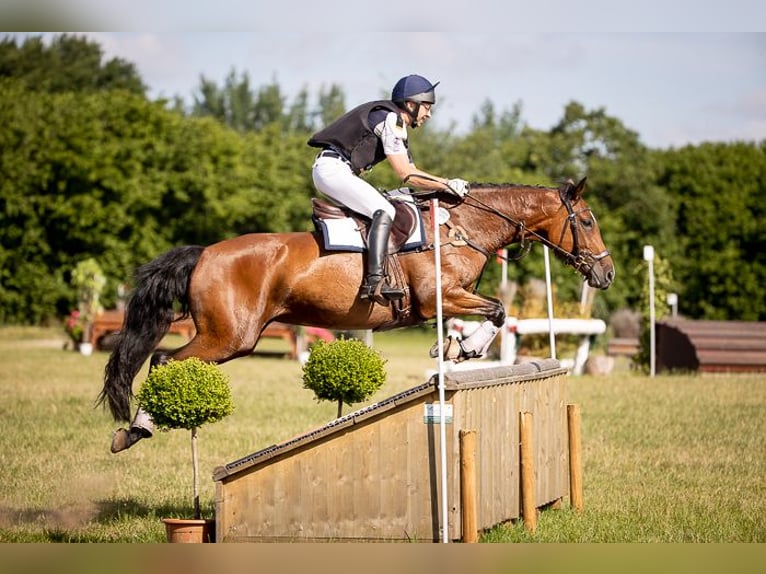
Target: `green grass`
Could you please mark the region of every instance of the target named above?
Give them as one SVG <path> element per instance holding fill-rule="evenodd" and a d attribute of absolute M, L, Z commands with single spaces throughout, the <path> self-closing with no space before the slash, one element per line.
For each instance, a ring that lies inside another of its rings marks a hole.
<path fill-rule="evenodd" d="M 499 526 L 481 537 L 487 542 L 766 542 L 766 378 L 760 375 L 641 377 L 623 368 L 608 378 L 569 377 L 569 402 L 580 404 L 583 417 L 585 511 L 577 514 L 566 507 L 541 513 L 536 533 L 528 533 L 520 523 Z M 62 349 L 64 338 L 58 330 L 7 328 L 0 331 L 0 542 L 164 542 L 163 516 L 192 516 L 190 437 L 184 430 L 162 433 L 117 456 L 108 452 L 112 432 L 117 427 L 105 411 L 93 407 L 101 385 L 106 352 L 87 357 Z M 223 365 L 231 377 L 235 412 L 228 418 L 199 430 L 202 513 L 213 517 L 215 485 L 209 478 L 215 467 L 334 419 L 336 406 L 328 402 L 320 403 L 302 386 L 300 364 L 280 358 L 253 356 Z M 387 361 L 388 380 L 372 402 L 423 382 L 427 370 L 435 366 L 427 351 L 436 338 L 433 332 L 414 330 L 375 335 L 375 344 Z M 276 348 L 280 343 L 265 341 L 263 346 Z M 146 376 L 140 372 L 136 385 Z"/>
<path fill-rule="evenodd" d="M 527 533 L 521 524 L 496 528 L 485 537 L 489 541 L 585 542 L 766 542 L 766 381 L 761 374 L 723 376 L 661 376 L 653 379 L 634 375 L 624 375 L 610 378 L 570 377 L 568 387 L 570 401 L 581 405 L 583 420 L 584 493 L 585 509 L 579 514 L 570 510 L 543 512 L 535 534 Z"/>

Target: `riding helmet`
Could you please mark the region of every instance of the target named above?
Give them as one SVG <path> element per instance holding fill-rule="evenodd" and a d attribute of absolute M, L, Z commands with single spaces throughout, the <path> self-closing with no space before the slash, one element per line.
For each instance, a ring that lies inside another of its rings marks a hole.
<path fill-rule="evenodd" d="M 402 78 L 397 82 L 392 91 L 392 101 L 400 105 L 407 101 L 422 103 L 435 104 L 435 89 L 439 82 L 431 84 L 429 80 L 419 75 L 409 75 Z"/>

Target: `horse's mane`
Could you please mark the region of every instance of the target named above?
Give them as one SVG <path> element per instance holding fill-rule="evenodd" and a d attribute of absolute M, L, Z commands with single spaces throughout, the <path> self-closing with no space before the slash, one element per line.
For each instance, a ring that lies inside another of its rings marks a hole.
<path fill-rule="evenodd" d="M 537 184 L 508 183 L 480 182 L 470 182 L 470 189 L 491 189 L 508 187 L 536 189 L 549 191 L 556 188 L 553 187 Z"/>

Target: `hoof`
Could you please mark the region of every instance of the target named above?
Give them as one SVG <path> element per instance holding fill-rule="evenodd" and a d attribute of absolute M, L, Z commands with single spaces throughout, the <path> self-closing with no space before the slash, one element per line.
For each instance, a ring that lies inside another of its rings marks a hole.
<path fill-rule="evenodd" d="M 459 341 L 452 336 L 448 336 L 444 343 L 444 348 L 443 359 L 457 363 L 466 359 L 465 354 Z M 439 351 L 437 341 L 431 348 L 429 352 L 430 357 L 437 358 Z"/>
<path fill-rule="evenodd" d="M 118 453 L 131 447 L 144 437 L 143 433 L 138 429 L 129 429 L 120 428 L 114 432 L 110 449 L 112 453 Z"/>

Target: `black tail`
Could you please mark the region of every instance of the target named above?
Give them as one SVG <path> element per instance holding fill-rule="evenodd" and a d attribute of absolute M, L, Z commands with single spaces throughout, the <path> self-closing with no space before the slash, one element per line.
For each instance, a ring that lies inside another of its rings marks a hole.
<path fill-rule="evenodd" d="M 175 314 L 173 304 L 179 300 L 183 315 L 188 315 L 189 307 L 187 296 L 189 278 L 201 255 L 204 248 L 200 246 L 184 246 L 170 250 L 136 271 L 136 285 L 128 303 L 124 322 L 116 345 L 105 368 L 104 386 L 97 400 L 97 404 L 107 403 L 115 420 L 129 421 L 133 380 L 145 361 L 167 333 Z"/>

